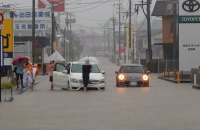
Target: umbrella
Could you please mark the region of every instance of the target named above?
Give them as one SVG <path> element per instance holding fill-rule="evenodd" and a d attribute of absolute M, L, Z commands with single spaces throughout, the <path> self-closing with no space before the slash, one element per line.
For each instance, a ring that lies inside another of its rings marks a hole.
<path fill-rule="evenodd" d="M 99 64 L 100 63 L 98 59 L 94 57 L 88 56 L 89 57 L 84 57 L 79 60 L 79 62 L 84 62 L 84 64 L 86 60 L 89 60 L 90 64 L 91 63 Z"/>
<path fill-rule="evenodd" d="M 50 61 L 54 60 L 54 61 L 58 62 L 59 61 L 65 61 L 65 60 L 61 54 L 57 51 L 56 51 L 47 59 Z"/>
<path fill-rule="evenodd" d="M 29 61 L 29 57 L 27 56 L 18 56 L 14 58 L 12 64 L 15 65 L 19 63 L 21 59 L 22 61 L 23 62 L 28 62 Z"/>

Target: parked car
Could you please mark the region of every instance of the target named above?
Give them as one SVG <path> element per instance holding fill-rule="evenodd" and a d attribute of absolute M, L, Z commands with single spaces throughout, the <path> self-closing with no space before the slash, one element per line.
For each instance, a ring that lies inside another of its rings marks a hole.
<path fill-rule="evenodd" d="M 145 71 L 144 67 L 142 65 L 136 64 L 123 64 L 125 65 L 121 65 L 118 71 L 115 71 L 116 75 L 116 87 L 125 86 L 145 86 L 149 87 L 149 76 L 150 72 L 149 71 Z"/>
<path fill-rule="evenodd" d="M 67 89 L 72 90 L 78 90 L 84 87 L 83 83 L 82 74 L 82 67 L 83 63 L 75 62 L 71 62 L 67 64 L 67 66 L 61 63 L 56 63 L 54 72 L 53 73 L 53 85 L 54 87 L 58 87 Z M 90 79 L 89 81 L 88 88 L 96 88 L 100 90 L 104 90 L 106 85 L 105 76 L 105 72 L 100 70 L 97 64 L 91 63 L 92 67 L 92 71 L 90 74 Z"/>

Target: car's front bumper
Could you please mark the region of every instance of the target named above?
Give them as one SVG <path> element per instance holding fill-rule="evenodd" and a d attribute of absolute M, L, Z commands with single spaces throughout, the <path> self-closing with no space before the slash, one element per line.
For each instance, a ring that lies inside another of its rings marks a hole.
<path fill-rule="evenodd" d="M 89 83 L 87 87 L 90 88 L 95 88 L 100 90 L 101 89 L 105 89 L 106 83 L 105 82 L 103 83 L 99 83 L 93 84 Z M 78 90 L 84 87 L 84 84 L 79 82 L 80 83 L 76 83 L 72 82 L 70 84 L 70 89 L 74 90 L 72 89 L 77 90 Z"/>
<path fill-rule="evenodd" d="M 149 81 L 141 81 L 143 80 L 135 81 L 130 81 L 127 80 L 123 81 L 118 81 L 119 86 L 143 86 L 141 85 L 149 83 Z"/>

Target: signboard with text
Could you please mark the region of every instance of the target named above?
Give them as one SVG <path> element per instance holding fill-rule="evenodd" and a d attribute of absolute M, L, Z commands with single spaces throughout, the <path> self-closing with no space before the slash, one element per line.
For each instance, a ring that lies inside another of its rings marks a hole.
<path fill-rule="evenodd" d="M 14 20 L 16 21 L 23 20 L 27 20 L 31 21 L 32 19 L 32 10 L 30 9 L 21 9 L 19 10 L 15 10 L 14 13 Z M 51 20 L 51 10 L 49 9 L 36 9 L 35 20 Z"/>
<path fill-rule="evenodd" d="M 200 57 L 199 59 L 200 53 L 200 37 L 199 33 L 200 27 L 200 0 L 183 0 L 179 1 L 179 15 L 178 19 L 179 25 L 179 70 L 190 71 L 192 67 L 193 68 L 198 68 L 200 65 Z"/>
<path fill-rule="evenodd" d="M 14 26 L 14 30 L 32 30 L 32 23 L 25 23 L 21 22 L 19 23 L 15 23 Z M 41 23 L 35 23 L 35 29 L 38 30 L 46 30 L 48 26 L 46 25 L 48 24 L 44 23 L 40 22 Z"/>

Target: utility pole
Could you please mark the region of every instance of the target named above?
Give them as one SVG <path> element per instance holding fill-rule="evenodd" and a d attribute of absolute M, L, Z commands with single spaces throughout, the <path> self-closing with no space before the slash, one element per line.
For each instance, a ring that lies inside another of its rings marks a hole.
<path fill-rule="evenodd" d="M 116 40 L 115 35 L 115 23 L 116 19 L 114 17 L 112 18 L 111 19 L 112 23 L 113 21 L 113 39 L 114 49 L 113 54 L 114 52 L 114 63 L 116 60 L 116 42 L 115 38 Z"/>
<path fill-rule="evenodd" d="M 131 11 L 132 13 L 131 9 L 132 11 L 132 2 L 133 1 L 129 0 L 129 48 L 131 48 L 132 43 L 131 38 L 132 40 L 132 32 L 131 34 L 132 30 L 131 32 L 132 28 L 131 17 L 132 16 Z M 132 52 L 133 51 L 132 53 L 134 54 L 134 48 L 133 48 Z M 131 60 L 134 60 L 134 56 L 132 57 L 133 59 Z M 134 47 L 134 44 L 133 46 Z"/>
<path fill-rule="evenodd" d="M 150 12 L 150 8 L 151 2 L 153 0 L 147 0 L 146 4 L 145 2 L 144 4 L 144 0 L 140 1 L 143 3 L 141 4 L 135 4 L 137 13 L 138 13 L 138 7 L 141 6 L 144 14 L 146 16 L 147 22 L 147 29 L 148 43 L 148 56 L 147 60 L 150 61 L 152 60 L 152 53 L 151 38 L 151 21 L 150 16 L 151 16 Z M 148 6 L 147 7 L 146 14 L 144 10 L 144 5 Z"/>
<path fill-rule="evenodd" d="M 108 46 L 107 51 L 108 49 L 108 56 L 110 60 L 110 35 L 109 22 L 107 23 L 108 27 L 107 30 L 108 28 L 107 32 L 108 30 L 107 34 L 108 40 Z"/>
<path fill-rule="evenodd" d="M 119 54 L 119 59 L 121 59 L 121 54 L 120 50 L 121 46 L 121 3 L 120 3 L 119 4 L 119 35 L 118 40 L 119 44 L 118 42 L 119 46 L 119 50 L 118 48 Z M 121 1 L 119 0 L 119 2 Z"/>
<path fill-rule="evenodd" d="M 52 38 L 51 43 L 52 41 L 51 48 L 51 54 L 55 53 L 54 52 L 54 48 L 55 38 L 55 22 L 54 9 L 54 5 L 52 2 L 51 6 L 52 20 L 52 35 L 51 40 Z"/>
<path fill-rule="evenodd" d="M 105 57 L 106 45 L 105 47 L 106 41 L 106 31 L 104 26 L 104 32 L 103 36 L 104 44 L 104 55 Z"/>
<path fill-rule="evenodd" d="M 32 3 L 32 61 L 34 65 L 35 63 L 35 0 L 33 0 Z"/>
<path fill-rule="evenodd" d="M 151 0 L 147 0 L 147 27 L 148 41 L 148 49 L 149 57 L 149 61 L 152 61 L 152 53 L 151 40 L 151 23 L 150 14 L 151 16 L 150 12 L 150 8 Z"/>

